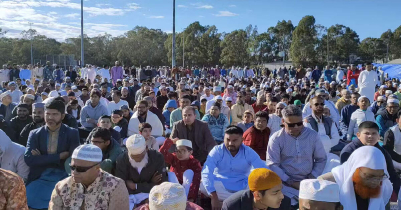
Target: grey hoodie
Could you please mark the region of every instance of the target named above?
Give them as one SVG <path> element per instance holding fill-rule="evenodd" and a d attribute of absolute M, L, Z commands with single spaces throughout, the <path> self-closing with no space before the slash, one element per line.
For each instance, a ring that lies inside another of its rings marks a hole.
<path fill-rule="evenodd" d="M 101 116 L 105 115 L 109 115 L 107 108 L 104 106 L 99 102 L 97 106 L 92 108 L 91 101 L 89 101 L 86 106 L 83 107 L 81 111 L 80 120 L 80 121 L 82 125 L 83 126 L 90 129 L 96 127 L 96 125 L 91 123 L 88 123 L 87 120 L 89 118 L 94 119 L 97 121 Z"/>

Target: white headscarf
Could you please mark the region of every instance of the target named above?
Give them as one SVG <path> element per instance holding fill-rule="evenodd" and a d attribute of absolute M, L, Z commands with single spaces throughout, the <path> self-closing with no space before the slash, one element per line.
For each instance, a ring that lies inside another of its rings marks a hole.
<path fill-rule="evenodd" d="M 353 175 L 356 170 L 361 167 L 365 167 L 376 170 L 383 169 L 385 174 L 389 176 L 387 169 L 385 157 L 381 151 L 375 147 L 371 146 L 362 146 L 353 152 L 347 161 L 343 164 L 333 169 L 332 170 L 333 175 L 340 189 L 340 203 L 344 206 L 344 210 L 353 210 L 357 209 L 357 206 L 352 178 Z M 369 204 L 369 210 L 385 210 L 385 206 L 389 201 L 393 190 L 391 182 L 387 179 L 383 179 L 380 196 L 377 198 L 371 198 Z"/>

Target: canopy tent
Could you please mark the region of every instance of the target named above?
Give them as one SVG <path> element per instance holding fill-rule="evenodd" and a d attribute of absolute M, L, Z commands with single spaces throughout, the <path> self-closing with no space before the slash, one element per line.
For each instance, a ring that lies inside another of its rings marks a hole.
<path fill-rule="evenodd" d="M 381 67 L 384 73 L 387 74 L 389 78 L 396 78 L 401 79 L 401 64 L 381 64 L 373 63 L 373 67 L 374 66 L 378 68 Z"/>

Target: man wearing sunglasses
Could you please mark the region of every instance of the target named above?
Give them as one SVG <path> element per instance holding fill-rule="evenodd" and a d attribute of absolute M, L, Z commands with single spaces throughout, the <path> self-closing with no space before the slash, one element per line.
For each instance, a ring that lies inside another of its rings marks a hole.
<path fill-rule="evenodd" d="M 266 162 L 269 167 L 276 173 L 278 174 L 283 181 L 283 194 L 291 198 L 291 204 L 296 205 L 298 201 L 299 189 L 300 181 L 307 179 L 316 178 L 321 175 L 325 167 L 327 158 L 322 142 L 320 140 L 317 132 L 309 128 L 303 127 L 302 113 L 301 109 L 294 105 L 289 105 L 282 110 L 283 119 L 282 117 L 283 128 L 272 135 L 268 143 L 267 149 Z"/>
<path fill-rule="evenodd" d="M 71 171 L 71 176 L 57 183 L 53 191 L 49 205 L 49 209 L 81 209 L 84 205 L 85 209 L 90 209 L 94 208 L 99 209 L 116 209 L 120 210 L 125 209 L 129 209 L 129 196 L 124 181 L 100 169 L 100 165 L 102 162 L 102 150 L 97 146 L 90 144 L 86 144 L 80 146 L 75 149 L 72 155 L 72 160 L 70 165 Z"/>

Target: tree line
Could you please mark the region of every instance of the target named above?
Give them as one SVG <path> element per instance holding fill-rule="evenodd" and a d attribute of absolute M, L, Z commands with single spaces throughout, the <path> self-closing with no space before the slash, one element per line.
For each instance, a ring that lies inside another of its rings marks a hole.
<path fill-rule="evenodd" d="M 219 32 L 216 26 L 204 26 L 197 22 L 192 23 L 182 32 L 176 34 L 176 66 L 182 66 L 184 61 L 184 66 L 210 66 L 219 64 L 227 66 L 240 65 L 245 65 L 249 66 L 283 60 L 292 60 L 295 65 L 324 65 L 328 62 L 332 64 L 347 64 L 351 62 L 378 61 L 386 61 L 388 52 L 389 60 L 401 58 L 401 25 L 393 31 L 389 30 L 382 33 L 380 38 L 368 37 L 361 41 L 357 33 L 349 27 L 338 24 L 328 27 L 317 24 L 314 16 L 304 16 L 296 26 L 289 20 L 278 21 L 277 25 L 269 28 L 263 32 L 259 32 L 257 26 L 250 25 L 244 29 L 239 29 L 229 33 Z M 93 37 L 84 36 L 85 56 L 85 63 L 101 66 L 105 64 L 112 65 L 116 59 L 129 66 L 151 65 L 158 66 L 170 66 L 172 58 L 171 52 L 172 48 L 172 34 L 168 34 L 158 29 L 150 29 L 146 27 L 137 26 L 121 36 L 113 37 L 107 33 Z M 81 37 L 69 38 L 62 42 L 39 34 L 33 29 L 21 32 L 22 38 L 8 38 L 3 35 L 8 32 L 0 29 L 0 64 L 12 63 L 29 64 L 31 60 L 31 41 L 33 46 L 33 55 L 35 62 L 48 59 L 47 55 L 73 55 L 77 61 L 80 57 Z M 350 59 L 351 55 L 360 60 Z"/>

